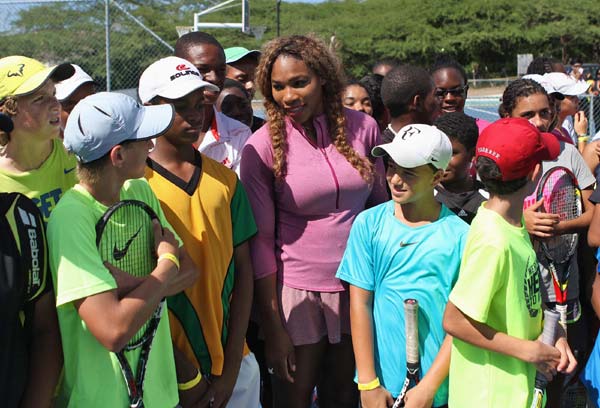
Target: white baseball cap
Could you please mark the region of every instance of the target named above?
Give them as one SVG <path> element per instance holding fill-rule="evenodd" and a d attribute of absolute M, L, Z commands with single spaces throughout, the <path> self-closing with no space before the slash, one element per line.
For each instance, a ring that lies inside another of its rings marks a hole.
<path fill-rule="evenodd" d="M 564 95 L 574 96 L 586 93 L 589 86 L 585 81 L 577 81 L 568 75 L 564 73 L 560 72 L 552 72 L 542 75 L 546 80 L 551 83 L 556 90 Z"/>
<path fill-rule="evenodd" d="M 164 104 L 152 106 L 144 106 L 125 94 L 102 92 L 83 98 L 74 108 L 68 118 L 64 132 L 64 144 L 67 150 L 75 154 L 81 163 L 88 163 L 100 158 L 106 154 L 115 146 L 127 140 L 148 140 L 159 136 L 169 129 L 174 118 L 174 110 L 172 104 Z"/>
<path fill-rule="evenodd" d="M 564 95 L 556 89 L 553 85 L 549 80 L 549 79 L 542 75 L 536 74 L 529 74 L 522 77 L 522 79 L 529 79 L 534 81 L 541 85 L 549 95 L 553 95 L 556 99 L 560 100 L 564 99 Z"/>
<path fill-rule="evenodd" d="M 89 75 L 79 66 L 75 64 L 71 64 L 74 69 L 74 74 L 69 78 L 65 80 L 55 83 L 56 91 L 56 98 L 60 101 L 64 101 L 70 96 L 82 85 L 86 83 L 92 83 L 96 84 L 96 81 Z"/>
<path fill-rule="evenodd" d="M 422 124 L 412 124 L 404 127 L 397 133 L 389 126 L 388 127 L 395 135 L 392 142 L 374 147 L 372 151 L 373 156 L 380 157 L 387 155 L 400 167 L 409 168 L 413 168 L 429 164 L 433 165 L 435 168 L 445 170 L 449 163 L 452 156 L 452 146 L 450 141 L 446 134 L 434 126 Z"/>
<path fill-rule="evenodd" d="M 219 88 L 215 85 L 203 80 L 202 76 L 195 66 L 186 60 L 175 56 L 171 56 L 159 60 L 150 65 L 142 74 L 139 81 L 138 94 L 142 103 L 147 103 L 157 96 L 159 96 L 170 99 L 179 99 L 200 88 L 205 88 L 212 91 L 219 92 Z"/>

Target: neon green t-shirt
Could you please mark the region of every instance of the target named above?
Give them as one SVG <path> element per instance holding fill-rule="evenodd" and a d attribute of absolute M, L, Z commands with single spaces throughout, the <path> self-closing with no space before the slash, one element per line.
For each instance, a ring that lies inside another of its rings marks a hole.
<path fill-rule="evenodd" d="M 108 208 L 96 200 L 79 184 L 66 193 L 53 211 L 48 224 L 48 237 L 51 269 L 57 300 L 57 310 L 64 354 L 64 377 L 57 401 L 57 407 L 116 407 L 129 407 L 127 390 L 116 356 L 101 345 L 89 331 L 74 306 L 73 301 L 117 288 L 116 281 L 104 266 L 96 247 L 95 223 Z M 144 387 L 144 403 L 147 408 L 175 407 L 178 402 L 177 383 L 169 325 L 168 314 L 165 307 L 148 359 Z M 127 180 L 121 191 L 121 199 L 136 199 L 151 205 L 164 226 L 172 230 L 165 218 L 158 201 L 145 180 Z M 131 367 L 136 372 L 139 353 L 139 349 L 126 353 Z"/>
<path fill-rule="evenodd" d="M 63 194 L 77 183 L 76 170 L 76 161 L 75 156 L 66 152 L 61 140 L 55 139 L 53 142 L 53 149 L 50 155 L 42 165 L 37 169 L 21 173 L 14 173 L 0 169 L 0 191 L 7 192 L 20 192 L 33 200 L 40 210 L 45 223 L 47 223 L 51 212 L 56 205 Z"/>
<path fill-rule="evenodd" d="M 539 271 L 536 256 L 525 228 L 512 226 L 497 213 L 487 209 L 482 205 L 473 221 L 469 232 L 457 283 L 450 294 L 449 300 L 466 315 L 499 331 L 520 339 L 535 340 L 541 332 L 541 321 L 542 315 Z M 450 372 L 449 406 L 467 408 L 528 407 L 531 402 L 531 395 L 534 388 L 535 372 L 534 365 L 506 355 L 486 350 L 454 338 L 451 355 Z"/>

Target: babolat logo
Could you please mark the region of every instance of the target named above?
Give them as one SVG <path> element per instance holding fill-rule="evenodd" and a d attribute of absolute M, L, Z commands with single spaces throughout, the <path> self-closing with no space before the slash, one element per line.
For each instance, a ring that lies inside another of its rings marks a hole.
<path fill-rule="evenodd" d="M 17 71 L 8 71 L 7 76 L 8 77 L 10 77 L 23 76 L 24 64 L 18 64 L 18 68 L 19 67 Z"/>
<path fill-rule="evenodd" d="M 31 253 L 31 269 L 32 283 L 35 285 L 40 285 L 40 265 L 39 254 L 37 229 L 37 224 L 34 215 L 18 207 L 19 213 L 22 221 L 25 226 L 32 227 L 27 229 Z"/>

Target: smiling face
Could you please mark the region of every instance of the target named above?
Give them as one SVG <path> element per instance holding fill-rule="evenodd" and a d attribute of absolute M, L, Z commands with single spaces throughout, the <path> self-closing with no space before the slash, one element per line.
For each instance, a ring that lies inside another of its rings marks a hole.
<path fill-rule="evenodd" d="M 443 68 L 434 72 L 433 77 L 436 89 L 435 94 L 441 104 L 441 109 L 443 113 L 446 113 L 458 111 L 462 112 L 465 106 L 467 91 L 466 85 L 462 76 L 459 71 L 454 68 Z"/>
<path fill-rule="evenodd" d="M 14 128 L 14 132 L 22 132 L 28 134 L 33 135 L 38 139 L 52 139 L 60 136 L 60 104 L 55 96 L 55 84 L 51 81 L 47 81 L 42 87 L 33 94 L 24 96 L 18 97 L 18 108 L 17 113 L 13 118 Z"/>
<path fill-rule="evenodd" d="M 342 102 L 345 107 L 358 111 L 365 113 L 371 116 L 373 115 L 373 110 L 368 92 L 366 90 L 363 86 L 357 84 L 347 85 L 344 91 L 342 98 Z"/>
<path fill-rule="evenodd" d="M 323 99 L 322 80 L 301 60 L 292 56 L 281 55 L 274 62 L 271 73 L 271 88 L 272 96 L 277 105 L 284 110 L 286 114 L 294 121 L 300 124 L 305 124 L 310 122 L 316 116 L 323 112 Z"/>
<path fill-rule="evenodd" d="M 406 204 L 418 202 L 422 198 L 433 194 L 433 189 L 440 179 L 441 171 L 434 171 L 430 165 L 424 165 L 413 168 L 404 168 L 397 165 L 390 157 L 387 167 L 386 177 L 393 201 L 397 204 Z"/>

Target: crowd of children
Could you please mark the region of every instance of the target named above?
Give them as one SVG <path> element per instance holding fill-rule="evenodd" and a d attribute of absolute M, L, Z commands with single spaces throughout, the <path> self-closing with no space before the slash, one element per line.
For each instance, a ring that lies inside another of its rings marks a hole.
<path fill-rule="evenodd" d="M 491 123 L 464 113 L 469 86 L 463 66 L 444 56 L 429 68 L 383 60 L 362 80 L 344 80 L 343 67 L 332 50 L 315 37 L 298 35 L 276 38 L 259 50 L 223 46 L 208 33 L 190 32 L 177 40 L 174 55 L 152 62 L 139 77 L 138 100 L 119 93 L 96 92 L 96 81 L 79 66 L 66 63 L 51 67 L 23 55 L 0 58 L 0 255 L 0 392 L 7 407 L 128 407 L 130 400 L 116 354 L 146 322 L 164 297 L 167 303 L 149 354 L 143 389 L 144 407 L 349 407 L 390 407 L 400 394 L 406 375 L 404 299 L 418 299 L 421 381 L 404 396 L 405 407 L 528 407 L 532 401 L 536 370 L 548 379 L 548 407 L 560 407 L 567 387 L 580 380 L 587 386 L 590 403 L 598 404 L 600 342 L 592 350 L 594 310 L 600 314 L 600 282 L 589 247 L 581 240 L 579 255 L 569 263 L 568 338 L 562 330 L 553 344 L 541 343 L 543 309 L 555 308 L 556 300 L 546 259 L 537 259 L 535 249 L 543 239 L 566 233 L 588 234 L 590 247 L 600 246 L 600 216 L 594 174 L 600 161 L 599 143 L 587 143 L 587 118 L 576 106 L 582 84 L 548 64 L 533 63 L 527 77 L 509 83 L 502 96 L 498 121 Z M 155 211 L 163 228 L 153 228 L 157 263 L 147 278 L 136 278 L 103 261 L 96 247 L 96 223 L 112 204 L 129 199 L 143 201 Z M 541 175 L 557 165 L 570 169 L 578 180 L 584 209 L 580 217 L 566 222 L 541 210 L 543 202 L 530 198 Z M 264 99 L 265 119 L 256 115 L 250 102 L 258 90 Z M 125 352 L 130 367 L 138 367 L 139 349 Z"/>

